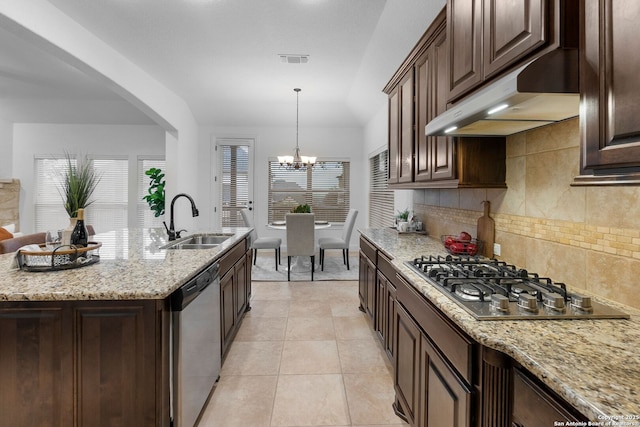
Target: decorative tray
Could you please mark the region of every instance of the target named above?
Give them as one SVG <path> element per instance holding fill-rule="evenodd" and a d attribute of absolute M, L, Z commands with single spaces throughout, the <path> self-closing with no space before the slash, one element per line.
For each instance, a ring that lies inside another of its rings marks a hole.
<path fill-rule="evenodd" d="M 17 254 L 18 265 L 21 270 L 33 272 L 40 272 L 64 270 L 84 267 L 99 262 L 100 258 L 98 254 L 98 250 L 103 244 L 99 242 L 89 242 L 87 247 L 76 247 L 72 245 L 59 246 L 52 251 L 45 250 L 39 251 L 19 250 Z M 45 248 L 45 244 L 40 244 L 40 248 Z"/>

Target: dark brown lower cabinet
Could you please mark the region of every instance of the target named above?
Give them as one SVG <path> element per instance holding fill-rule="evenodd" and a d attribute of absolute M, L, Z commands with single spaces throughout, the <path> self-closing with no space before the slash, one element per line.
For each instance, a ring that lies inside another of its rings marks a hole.
<path fill-rule="evenodd" d="M 388 357 L 393 366 L 394 363 L 394 355 L 395 341 L 394 337 L 395 329 L 395 305 L 397 290 L 395 282 L 397 280 L 396 275 L 396 271 L 392 264 L 391 259 L 385 254 L 381 252 L 378 255 L 378 261 L 376 266 L 378 271 L 377 278 L 378 282 L 377 293 L 377 303 L 375 316 L 376 320 L 376 328 Z"/>
<path fill-rule="evenodd" d="M 236 317 L 240 318 L 246 310 L 248 306 L 247 276 L 247 265 L 246 256 L 243 256 L 236 264 L 234 267 L 236 276 L 235 291 L 237 296 L 236 303 Z"/>
<path fill-rule="evenodd" d="M 446 426 L 457 427 L 470 426 L 472 417 L 472 390 L 449 365 L 400 303 L 396 305 L 396 320 L 395 389 L 401 412 L 411 426 L 431 427 Z"/>
<path fill-rule="evenodd" d="M 528 374 L 519 368 L 514 368 L 513 383 L 513 427 L 529 427 L 548 426 L 559 425 L 555 423 L 562 423 L 562 425 L 566 425 L 568 421 L 579 422 L 588 422 L 589 420 L 579 413 L 569 405 L 556 396 L 545 386 L 539 383 Z"/>
<path fill-rule="evenodd" d="M 396 340 L 395 351 L 395 366 L 394 383 L 397 402 L 395 408 L 399 415 L 406 417 L 406 422 L 412 426 L 417 426 L 418 406 L 419 402 L 421 339 L 421 331 L 415 322 L 400 304 L 396 302 L 396 309 L 395 336 Z"/>
<path fill-rule="evenodd" d="M 136 304 L 128 303 L 114 305 L 110 307 L 80 307 L 75 310 L 77 348 L 76 353 L 77 360 L 78 412 L 79 425 L 86 426 L 115 425 L 131 425 L 150 426 L 156 424 L 155 403 L 155 384 L 160 372 L 152 367 L 157 366 L 155 340 L 155 322 L 153 302 Z"/>
<path fill-rule="evenodd" d="M 385 319 L 387 311 L 386 302 L 386 290 L 388 282 L 386 277 L 378 271 L 376 279 L 376 304 L 374 312 L 375 313 L 373 326 L 377 336 L 383 345 L 385 341 Z"/>
<path fill-rule="evenodd" d="M 422 334 L 421 345 L 420 406 L 420 410 L 418 426 L 431 427 L 445 426 L 456 427 L 465 427 L 471 425 L 471 415 L 472 393 L 470 389 L 449 366 L 428 339 Z"/>
<path fill-rule="evenodd" d="M 0 397 L 0 411 L 4 424 L 12 426 L 34 426 L 38 425 L 65 426 L 73 425 L 73 360 L 71 327 L 72 323 L 71 310 L 60 307 L 24 307 L 12 303 L 13 307 L 0 308 Z"/>
<path fill-rule="evenodd" d="M 4 425 L 19 426 L 169 426 L 168 345 L 168 324 L 168 311 L 161 300 L 141 300 L 136 301 L 34 302 L 27 303 L 7 302 L 0 305 L 0 396 L 0 411 Z"/>
<path fill-rule="evenodd" d="M 391 280 L 387 280 L 384 289 L 384 303 L 385 311 L 382 317 L 383 319 L 383 324 L 384 344 L 385 350 L 390 361 L 394 364 L 395 356 L 395 332 L 396 310 L 396 288 L 394 284 Z"/>
<path fill-rule="evenodd" d="M 361 308 L 362 311 L 368 314 L 371 319 L 374 319 L 374 314 L 376 299 L 376 266 L 361 250 L 359 260 L 359 293 Z"/>
<path fill-rule="evenodd" d="M 246 311 L 250 310 L 251 278 L 250 269 L 252 265 L 251 258 L 251 249 L 247 250 L 243 241 L 237 251 L 236 248 L 230 250 L 228 255 L 223 258 L 225 262 L 220 262 L 220 266 L 226 266 L 227 271 L 222 273 L 220 280 L 222 344 L 222 355 L 225 356 L 236 333 L 239 328 L 242 319 Z"/>
<path fill-rule="evenodd" d="M 220 281 L 221 303 L 221 332 L 222 354 L 226 354 L 237 328 L 236 321 L 236 313 L 234 299 L 234 277 L 235 275 L 233 269 L 221 277 Z"/>

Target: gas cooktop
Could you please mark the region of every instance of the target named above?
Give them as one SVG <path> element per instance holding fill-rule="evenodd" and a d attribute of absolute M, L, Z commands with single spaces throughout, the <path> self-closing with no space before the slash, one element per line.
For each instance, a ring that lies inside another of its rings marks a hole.
<path fill-rule="evenodd" d="M 439 288 L 451 299 L 479 320 L 562 319 L 628 319 L 630 316 L 612 307 L 593 301 L 589 296 L 568 292 L 565 285 L 537 275 L 498 260 L 478 257 L 448 255 L 450 256 L 424 256 L 405 263 L 427 281 Z"/>

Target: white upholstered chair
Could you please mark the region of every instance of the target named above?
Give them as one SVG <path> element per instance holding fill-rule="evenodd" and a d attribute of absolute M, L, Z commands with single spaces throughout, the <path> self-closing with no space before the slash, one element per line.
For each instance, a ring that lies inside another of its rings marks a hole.
<path fill-rule="evenodd" d="M 341 238 L 333 237 L 324 237 L 319 239 L 318 241 L 321 269 L 324 270 L 324 258 L 325 250 L 330 249 L 342 249 L 343 255 L 343 261 L 349 271 L 350 268 L 349 263 L 349 254 L 348 256 L 350 238 L 353 230 L 358 212 L 356 209 L 350 209 L 344 224 L 343 232 Z"/>
<path fill-rule="evenodd" d="M 315 223 L 314 225 L 315 214 L 311 213 L 290 213 L 285 215 L 286 225 L 287 256 L 288 262 L 288 281 L 290 281 L 291 259 L 294 256 L 310 256 L 311 260 L 311 279 L 313 282 L 315 265 Z"/>
<path fill-rule="evenodd" d="M 255 228 L 251 233 L 251 248 L 253 251 L 253 264 L 256 265 L 257 251 L 259 249 L 271 249 L 275 250 L 275 269 L 278 270 L 278 266 L 280 263 L 281 259 L 280 255 L 282 239 L 273 237 L 258 237 L 255 227 L 248 209 L 246 208 L 241 210 L 242 217 L 246 226 Z"/>

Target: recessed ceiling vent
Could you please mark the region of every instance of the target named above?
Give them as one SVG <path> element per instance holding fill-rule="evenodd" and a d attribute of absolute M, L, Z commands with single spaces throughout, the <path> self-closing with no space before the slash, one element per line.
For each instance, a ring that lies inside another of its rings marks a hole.
<path fill-rule="evenodd" d="M 309 60 L 309 55 L 289 54 L 281 54 L 279 55 L 281 64 L 282 63 L 295 64 L 306 64 Z"/>

